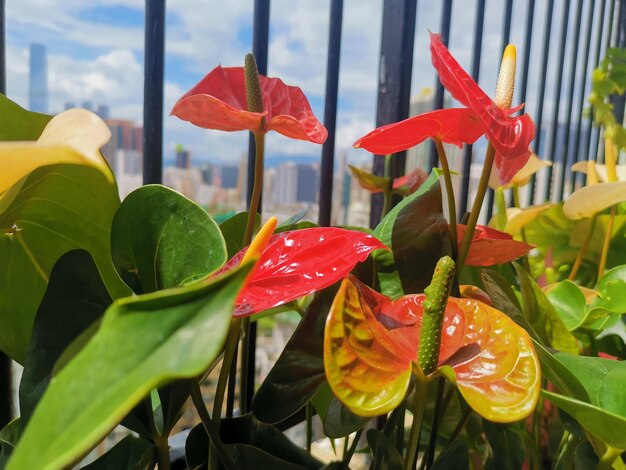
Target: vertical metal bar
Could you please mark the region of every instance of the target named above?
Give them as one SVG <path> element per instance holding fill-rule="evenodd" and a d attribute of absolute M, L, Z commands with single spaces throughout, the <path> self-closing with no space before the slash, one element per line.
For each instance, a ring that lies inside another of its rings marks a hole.
<path fill-rule="evenodd" d="M 615 0 L 611 0 L 608 12 L 608 21 L 606 29 L 607 29 L 605 41 L 605 46 L 599 57 L 598 65 L 601 60 L 602 60 L 602 56 L 605 55 L 607 50 L 610 46 L 612 36 L 612 32 L 615 10 Z M 604 154 L 599 151 L 600 147 L 600 141 L 602 130 L 598 127 L 594 137 L 593 154 L 597 162 L 602 163 L 604 162 Z"/>
<path fill-rule="evenodd" d="M 0 430 L 13 419 L 13 394 L 11 360 L 7 355 L 0 351 Z M 6 39 L 5 28 L 5 0 L 0 0 L 0 93 L 6 94 L 6 64 L 5 43 Z"/>
<path fill-rule="evenodd" d="M 513 4 L 513 0 L 507 0 L 504 15 L 502 34 L 502 40 L 501 57 L 503 56 L 505 48 L 509 44 L 510 40 L 510 36 L 512 17 Z M 493 213 L 494 199 L 495 194 L 493 189 L 489 188 L 487 194 L 487 221 L 491 219 Z"/>
<path fill-rule="evenodd" d="M 476 83 L 479 79 L 484 25 L 485 7 L 485 0 L 477 0 L 476 9 L 476 16 L 473 43 L 473 50 L 471 70 L 471 75 Z M 462 189 L 458 212 L 459 220 L 462 218 L 468 206 L 470 178 L 472 159 L 472 145 L 466 145 L 464 149 L 463 160 Z"/>
<path fill-rule="evenodd" d="M 580 149 L 581 137 L 583 133 L 582 125 L 583 109 L 585 100 L 587 83 L 590 83 L 590 75 L 587 74 L 589 64 L 591 40 L 592 29 L 595 12 L 593 0 L 588 0 L 587 18 L 584 41 L 585 47 L 583 55 L 583 64 L 580 70 L 580 75 L 581 79 L 578 94 L 578 98 L 579 104 L 576 113 L 577 118 L 576 129 L 577 128 L 573 151 L 573 165 L 580 160 Z M 576 172 L 570 171 L 569 176 L 569 182 L 570 190 L 574 191 L 576 176 Z"/>
<path fill-rule="evenodd" d="M 417 4 L 417 0 L 384 0 L 383 11 L 379 73 L 376 127 L 408 118 L 409 107 Z M 375 227 L 378 223 L 382 214 L 383 198 L 381 194 L 373 194 L 371 200 L 370 223 L 371 227 Z M 404 171 L 406 152 L 400 152 L 394 155 L 394 167 L 393 176 L 400 176 Z M 384 173 L 384 160 L 378 156 L 373 156 L 373 173 L 380 175 Z"/>
<path fill-rule="evenodd" d="M 145 0 L 145 48 L 144 71 L 144 99 L 143 122 L 143 184 L 161 183 L 163 167 L 163 104 L 164 82 L 164 47 L 165 25 L 165 0 Z"/>
<path fill-rule="evenodd" d="M 452 0 L 444 0 L 441 16 L 440 33 L 442 42 L 447 46 L 449 45 L 449 40 L 451 24 L 452 4 Z M 444 88 L 437 76 L 435 89 L 436 91 L 433 109 L 442 109 L 444 105 Z M 434 143 L 431 144 L 429 158 L 430 162 L 429 169 L 436 167 L 438 163 L 438 157 Z"/>
<path fill-rule="evenodd" d="M 562 87 L 565 52 L 567 33 L 569 22 L 568 20 L 571 0 L 565 0 L 563 4 L 562 19 L 559 46 L 559 51 L 557 56 L 556 81 L 553 98 L 553 108 L 550 139 L 550 149 L 548 155 L 553 164 L 558 161 L 555 155 L 557 149 L 558 125 L 560 105 L 560 100 Z M 547 168 L 548 182 L 544 192 L 544 199 L 550 202 L 552 194 L 552 181 L 554 165 Z"/>
<path fill-rule="evenodd" d="M 626 48 L 626 0 L 619 0 L 619 7 L 616 36 L 614 47 Z M 624 119 L 624 110 L 626 102 L 626 96 L 622 94 L 623 95 L 614 95 L 611 97 L 611 101 L 616 122 L 623 123 Z"/>
<path fill-rule="evenodd" d="M 270 0 L 255 0 L 254 7 L 253 30 L 253 46 L 252 50 L 256 60 L 259 74 L 267 75 L 268 61 L 269 26 L 270 16 Z M 254 393 L 256 362 L 257 326 L 257 322 L 250 322 L 249 338 L 243 339 L 248 341 L 247 356 L 248 365 L 247 376 L 247 389 L 245 395 L 247 398 L 247 409 L 251 409 L 251 403 Z M 255 147 L 253 134 L 251 132 L 249 138 L 248 161 L 248 171 L 247 184 L 248 188 L 247 197 L 247 205 L 249 208 L 252 192 L 252 187 L 254 182 L 255 160 Z M 262 205 L 260 200 L 259 205 L 259 213 L 262 209 Z"/>
<path fill-rule="evenodd" d="M 573 109 L 573 105 L 576 74 L 576 68 L 578 56 L 578 49 L 580 40 L 580 36 L 582 13 L 582 0 L 578 0 L 576 10 L 574 26 L 574 33 L 571 39 L 572 45 L 572 51 L 569 72 L 569 78 L 567 104 L 565 119 L 564 139 L 562 150 L 562 167 L 558 183 L 557 196 L 560 201 L 563 197 L 565 186 L 565 176 L 569 168 L 569 145 L 571 129 L 571 117 Z M 584 83 L 584 73 L 581 78 Z"/>
<path fill-rule="evenodd" d="M 534 142 L 534 152 L 540 154 L 541 147 L 540 146 L 542 138 L 542 126 L 544 105 L 547 82 L 546 78 L 549 52 L 551 27 L 554 7 L 554 0 L 549 0 L 546 12 L 546 17 L 544 26 L 543 51 L 539 81 L 539 95 L 537 103 L 538 108 L 536 118 L 536 136 Z M 530 184 L 530 191 L 531 204 L 535 203 L 535 196 L 537 179 L 534 175 Z"/>
<path fill-rule="evenodd" d="M 523 63 L 520 80 L 520 94 L 519 103 L 525 103 L 527 95 L 528 81 L 530 65 L 530 59 L 532 43 L 535 4 L 535 0 L 529 0 L 527 11 L 525 30 L 524 36 L 525 38 Z M 525 109 L 522 109 L 521 113 L 526 113 Z M 513 198 L 513 194 L 511 194 L 511 198 Z"/>
<path fill-rule="evenodd" d="M 334 163 L 335 139 L 337 108 L 339 73 L 343 11 L 343 0 L 332 0 L 330 8 L 329 37 L 328 43 L 325 98 L 324 124 L 328 132 L 328 137 L 322 148 L 319 197 L 319 211 L 318 222 L 320 226 L 329 226 L 331 221 Z"/>

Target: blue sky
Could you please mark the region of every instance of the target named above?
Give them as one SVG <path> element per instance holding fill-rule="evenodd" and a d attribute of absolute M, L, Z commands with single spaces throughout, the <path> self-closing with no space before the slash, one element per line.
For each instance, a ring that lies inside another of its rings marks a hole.
<path fill-rule="evenodd" d="M 110 105 L 112 117 L 141 121 L 143 74 L 143 0 L 8 0 L 7 5 L 7 36 L 8 96 L 27 106 L 28 44 L 35 41 L 47 45 L 49 65 L 50 112 L 62 111 L 65 102 L 79 103 L 87 100 Z M 238 161 L 246 151 L 247 134 L 201 130 L 167 115 L 174 102 L 216 65 L 241 65 L 244 54 L 251 49 L 253 0 L 170 0 L 167 5 L 165 115 L 165 157 L 170 158 L 176 143 L 180 142 L 191 148 L 194 161 Z M 337 138 L 337 152 L 347 152 L 352 159 L 369 158 L 364 151 L 351 149 L 351 143 L 374 127 L 382 0 L 346 0 L 344 14 Z M 288 84 L 300 86 L 308 97 L 318 118 L 323 117 L 329 0 L 272 0 L 268 75 L 281 77 Z M 419 1 L 412 89 L 413 95 L 435 84 L 435 78 L 428 52 L 428 29 L 438 32 L 441 0 Z M 494 89 L 501 45 L 502 0 L 487 0 L 480 84 L 488 92 Z M 452 22 L 451 50 L 465 68 L 470 66 L 475 8 L 473 0 L 455 1 Z M 539 60 L 546 2 L 536 2 L 535 30 L 540 32 L 533 39 L 527 110 L 533 115 L 537 108 Z M 268 155 L 319 155 L 322 149 L 314 144 L 290 140 L 274 134 L 267 139 Z M 518 67 L 522 56 L 526 1 L 515 2 L 511 40 L 518 45 Z M 556 56 L 557 35 L 562 16 L 562 0 L 555 1 L 556 22 L 552 29 L 552 57 Z M 550 85 L 543 114 L 549 117 L 553 97 Z M 545 81 L 553 82 L 557 66 L 553 59 Z M 569 69 L 572 51 L 568 49 L 565 68 Z"/>

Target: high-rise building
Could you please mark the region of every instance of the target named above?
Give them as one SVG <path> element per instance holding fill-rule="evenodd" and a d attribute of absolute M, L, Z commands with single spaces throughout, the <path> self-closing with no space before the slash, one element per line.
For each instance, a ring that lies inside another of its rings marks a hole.
<path fill-rule="evenodd" d="M 317 203 L 317 195 L 318 191 L 320 174 L 319 167 L 312 165 L 297 165 L 297 186 L 296 201 L 298 202 Z"/>
<path fill-rule="evenodd" d="M 191 154 L 189 150 L 185 149 L 182 144 L 177 144 L 176 149 L 176 153 L 175 166 L 178 168 L 188 169 L 191 168 Z"/>
<path fill-rule="evenodd" d="M 294 162 L 287 162 L 282 164 L 277 168 L 276 177 L 274 188 L 274 200 L 277 204 L 284 205 L 289 205 L 301 202 L 308 203 L 316 203 L 319 183 L 319 167 L 311 164 L 297 164 Z"/>
<path fill-rule="evenodd" d="M 110 118 L 110 109 L 108 105 L 101 104 L 99 105 L 98 105 L 96 113 L 97 113 L 99 117 L 105 120 Z"/>
<path fill-rule="evenodd" d="M 225 189 L 229 189 L 236 188 L 238 184 L 239 174 L 239 167 L 232 165 L 225 165 L 221 167 L 221 187 Z"/>
<path fill-rule="evenodd" d="M 30 44 L 29 77 L 29 106 L 30 110 L 43 113 L 48 113 L 48 82 L 46 49 L 44 45 L 40 44 Z"/>

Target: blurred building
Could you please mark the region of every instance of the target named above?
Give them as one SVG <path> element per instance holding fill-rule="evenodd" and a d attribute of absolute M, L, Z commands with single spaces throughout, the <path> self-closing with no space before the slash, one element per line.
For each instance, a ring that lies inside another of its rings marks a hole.
<path fill-rule="evenodd" d="M 190 150 L 186 149 L 182 144 L 177 144 L 175 151 L 175 167 L 183 169 L 191 169 L 191 154 Z"/>
<path fill-rule="evenodd" d="M 30 44 L 29 69 L 29 107 L 31 111 L 44 113 L 48 113 L 48 80 L 46 47 L 41 44 Z"/>
<path fill-rule="evenodd" d="M 316 204 L 319 184 L 320 174 L 319 166 L 312 164 L 298 164 L 294 162 L 287 162 L 277 166 L 273 187 L 273 202 L 278 205 L 293 205 L 299 203 L 303 203 Z"/>

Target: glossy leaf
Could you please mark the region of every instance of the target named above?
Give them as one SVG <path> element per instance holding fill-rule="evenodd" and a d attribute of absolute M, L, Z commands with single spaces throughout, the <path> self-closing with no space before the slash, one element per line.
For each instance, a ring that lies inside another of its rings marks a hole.
<path fill-rule="evenodd" d="M 89 253 L 82 250 L 75 250 L 64 255 L 57 261 L 50 275 L 50 281 L 36 316 L 31 339 L 24 362 L 24 369 L 19 389 L 19 399 L 22 422 L 27 423 L 36 405 L 46 389 L 53 375 L 53 368 L 63 352 L 81 333 L 101 318 L 107 307 L 111 304 L 112 300 L 101 279 L 96 265 Z"/>
<path fill-rule="evenodd" d="M 561 318 L 546 296 L 523 268 L 517 265 L 516 268 L 519 280 L 523 303 L 523 312 L 526 319 L 545 344 L 549 345 L 555 349 L 576 354 L 579 349 L 576 340 L 569 331 Z"/>
<path fill-rule="evenodd" d="M 500 109 L 457 62 L 450 53 L 441 40 L 440 35 L 431 33 L 430 38 L 431 59 L 442 84 L 456 100 L 473 111 L 484 127 L 488 139 L 496 150 L 496 165 L 499 169 L 501 182 L 508 182 L 526 163 L 531 154 L 529 146 L 534 137 L 535 131 L 534 124 L 528 113 L 517 117 L 511 117 L 512 110 Z"/>
<path fill-rule="evenodd" d="M 332 285 L 352 270 L 356 264 L 365 260 L 371 251 L 386 247 L 372 236 L 361 232 L 336 228 L 323 228 L 319 227 L 280 233 L 272 237 L 259 259 L 258 265 L 238 298 L 234 316 L 245 316 L 260 312 L 286 303 Z M 245 249 L 238 253 L 222 268 L 221 272 L 239 264 L 245 253 Z"/>
<path fill-rule="evenodd" d="M 113 175 L 99 150 L 107 143 L 111 135 L 109 128 L 98 116 L 88 111 L 80 109 L 71 109 L 56 116 L 49 121 L 36 142 L 0 142 L 0 164 L 3 169 L 0 179 L 0 194 L 8 190 L 12 186 L 35 169 L 45 166 L 59 164 L 73 164 L 89 166 L 98 169 L 113 184 Z"/>
<path fill-rule="evenodd" d="M 333 395 L 323 416 L 323 427 L 324 435 L 332 439 L 346 437 L 360 429 L 369 421 L 368 417 L 361 416 L 354 413 Z"/>
<path fill-rule="evenodd" d="M 93 462 L 83 467 L 83 470 L 108 470 L 112 469 L 125 470 L 151 470 L 156 462 L 155 453 L 156 451 L 152 442 L 146 439 L 129 435 L 124 438 L 109 451 Z"/>
<path fill-rule="evenodd" d="M 373 470 L 402 470 L 404 461 L 402 456 L 395 446 L 394 442 L 377 429 L 369 429 L 366 434 L 368 443 L 372 453 L 372 463 L 370 468 Z"/>
<path fill-rule="evenodd" d="M 578 287 L 570 281 L 565 280 L 553 286 L 546 293 L 547 298 L 554 307 L 563 321 L 566 327 L 571 331 L 575 330 L 581 320 L 584 316 L 586 308 L 586 303 L 584 295 Z"/>
<path fill-rule="evenodd" d="M 21 418 L 16 418 L 7 424 L 4 428 L 0 429 L 0 469 L 4 469 L 9 458 L 22 433 Z"/>
<path fill-rule="evenodd" d="M 244 248 L 243 241 L 249 212 L 245 211 L 236 214 L 220 224 L 220 229 L 226 243 L 227 253 L 229 259 Z M 256 214 L 254 227 L 255 231 L 260 227 L 261 221 L 261 216 Z"/>
<path fill-rule="evenodd" d="M 467 444 L 460 440 L 456 440 L 444 448 L 430 468 L 433 470 L 447 470 L 451 469 L 460 470 L 470 470 L 468 448 Z"/>
<path fill-rule="evenodd" d="M 131 291 L 123 284 L 114 269 L 110 257 L 110 229 L 113 216 L 120 203 L 116 186 L 108 181 L 99 171 L 89 167 L 74 165 L 56 165 L 38 169 L 0 197 L 0 227 L 10 228 L 0 239 L 0 277 L 3 281 L 0 285 L 0 348 L 19 362 L 23 362 L 30 337 L 33 320 L 46 288 L 53 265 L 64 253 L 76 249 L 84 249 L 92 255 L 112 297 L 117 298 L 129 295 Z"/>
<path fill-rule="evenodd" d="M 466 265 L 471 266 L 489 266 L 509 262 L 527 254 L 534 246 L 523 242 L 514 240 L 512 236 L 506 233 L 484 226 L 477 225 L 473 234 L 472 240 L 466 261 Z M 462 224 L 457 224 L 457 231 L 458 247 L 460 250 L 465 234 L 466 226 Z"/>
<path fill-rule="evenodd" d="M 309 305 L 300 323 L 287 343 L 281 354 L 254 396 L 252 402 L 252 410 L 255 416 L 260 420 L 267 423 L 277 423 L 287 418 L 298 411 L 311 400 L 325 380 L 323 358 L 323 341 L 326 318 L 337 289 L 336 287 L 330 287 L 317 293 Z M 275 399 L 281 397 L 280 401 Z"/>
<path fill-rule="evenodd" d="M 485 128 L 472 110 L 464 108 L 452 108 L 433 111 L 409 118 L 399 122 L 386 125 L 378 128 L 357 140 L 353 145 L 356 148 L 361 148 L 378 155 L 393 154 L 411 148 L 429 138 L 436 138 L 445 143 L 449 143 L 461 147 L 463 143 L 472 144 L 485 133 Z"/>
<path fill-rule="evenodd" d="M 57 468 L 70 464 L 90 449 L 116 425 L 150 390 L 173 379 L 195 377 L 204 371 L 220 353 L 229 330 L 235 298 L 249 270 L 245 267 L 210 282 L 197 283 L 181 288 L 119 300 L 107 310 L 99 330 L 88 344 L 57 375 L 42 398 L 8 464 L 7 470 L 29 468 Z"/>
<path fill-rule="evenodd" d="M 381 289 L 384 294 L 394 299 L 406 293 L 421 293 L 429 283 L 437 261 L 444 255 L 450 255 L 450 242 L 448 224 L 443 214 L 441 189 L 438 176 L 433 172 L 417 191 L 400 202 L 383 218 L 374 231 L 374 236 L 391 249 L 391 251 L 376 251 L 373 256 L 376 262 Z M 414 269 L 417 265 L 421 269 Z"/>
<path fill-rule="evenodd" d="M 626 200 L 626 180 L 621 182 L 599 183 L 594 185 L 581 188 L 573 192 L 567 199 L 563 205 L 563 212 L 568 219 L 575 220 L 590 217 L 599 212 L 618 203 Z"/>
<path fill-rule="evenodd" d="M 124 199 L 113 219 L 111 239 L 113 261 L 121 277 L 137 294 L 146 293 L 179 286 L 206 276 L 224 264 L 227 258 L 226 245 L 218 226 L 204 210 L 192 201 L 172 190 L 160 185 L 148 185 L 135 190 Z"/>
<path fill-rule="evenodd" d="M 0 94 L 0 116 L 3 124 L 0 128 L 0 141 L 33 141 L 37 140 L 52 116 L 26 110 L 2 94 Z"/>
<path fill-rule="evenodd" d="M 416 358 L 424 295 L 407 295 L 394 302 L 350 277 L 342 283 L 328 318 L 325 335 L 325 367 L 328 381 L 336 396 L 354 412 L 366 416 L 373 416 L 393 409 L 404 398 L 411 370 L 411 364 Z M 470 406 L 482 416 L 493 421 L 506 422 L 522 419 L 534 409 L 539 393 L 539 364 L 528 334 L 504 314 L 482 303 L 467 299 L 450 298 L 445 312 L 439 360 L 440 371 L 457 384 L 461 393 Z"/>
<path fill-rule="evenodd" d="M 543 376 L 558 388 L 559 391 L 566 393 L 570 396 L 579 400 L 588 401 L 589 397 L 585 388 L 577 377 L 551 352 L 537 341 L 534 341 L 534 346 L 540 360 Z"/>
<path fill-rule="evenodd" d="M 202 128 L 222 130 L 226 131 L 249 130 L 253 132 L 265 132 L 273 130 L 291 138 L 310 141 L 316 143 L 322 143 L 326 140 L 327 132 L 323 125 L 316 119 L 305 96 L 300 88 L 287 85 L 278 78 L 271 78 L 259 75 L 259 79 L 264 108 L 264 113 L 256 113 L 248 111 L 243 67 L 225 67 L 217 66 L 188 92 L 179 99 L 172 110 L 171 114 Z"/>

